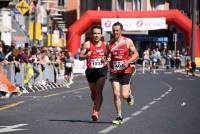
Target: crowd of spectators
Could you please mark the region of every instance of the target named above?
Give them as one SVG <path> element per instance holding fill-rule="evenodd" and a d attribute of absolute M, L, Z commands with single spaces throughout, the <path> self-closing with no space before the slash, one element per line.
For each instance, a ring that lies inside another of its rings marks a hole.
<path fill-rule="evenodd" d="M 145 68 L 146 68 L 150 71 L 154 73 L 156 72 L 156 68 L 161 67 L 166 67 L 166 69 L 174 68 L 175 69 L 179 69 L 186 66 L 183 66 L 183 62 L 187 62 L 182 59 L 187 60 L 184 58 L 186 58 L 184 53 L 180 53 L 179 49 L 178 51 L 177 49 L 176 52 L 173 50 L 169 50 L 165 47 L 162 51 L 158 48 L 154 48 L 152 49 L 148 48 L 148 49 L 144 51 L 143 56 L 143 65 L 142 63 L 143 69 L 143 73 L 145 72 Z"/>
<path fill-rule="evenodd" d="M 30 65 L 25 63 L 30 63 L 34 74 L 33 77 L 35 81 L 37 77 L 38 77 L 40 73 L 40 68 L 39 70 L 38 65 L 41 65 L 41 70 L 44 71 L 45 69 L 45 64 L 53 64 L 54 67 L 57 71 L 59 75 L 60 73 L 60 67 L 64 69 L 65 70 L 64 75 L 64 76 L 69 83 L 71 79 L 69 79 L 71 75 L 72 69 L 70 70 L 65 66 L 71 64 L 71 67 L 69 68 L 72 68 L 73 58 L 72 59 L 71 54 L 66 48 L 52 47 L 39 47 L 35 45 L 31 45 L 27 43 L 25 43 L 23 47 L 18 47 L 14 42 L 9 46 L 5 45 L 4 41 L 0 41 L 0 63 L 1 67 L 5 67 L 3 66 L 11 63 L 13 64 L 15 69 L 14 68 L 15 74 L 20 71 L 20 67 L 18 66 L 22 63 L 26 64 L 25 65 Z M 27 68 L 29 69 L 31 67 L 30 66 Z"/>
<path fill-rule="evenodd" d="M 11 46 L 6 46 L 4 42 L 5 41 L 0 41 L 0 62 L 1 64 L 5 64 L 13 62 L 18 63 L 29 63 L 48 64 L 59 64 L 63 62 L 62 58 L 65 53 L 70 53 L 65 49 L 67 48 L 51 47 L 38 47 L 34 45 L 31 45 L 27 43 L 24 44 L 24 47 L 17 47 L 15 43 L 12 43 Z"/>

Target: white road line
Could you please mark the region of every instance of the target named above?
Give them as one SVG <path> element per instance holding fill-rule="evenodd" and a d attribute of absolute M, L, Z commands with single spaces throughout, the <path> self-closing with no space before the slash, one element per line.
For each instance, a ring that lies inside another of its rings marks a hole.
<path fill-rule="evenodd" d="M 166 95 L 170 93 L 171 92 L 167 91 L 163 94 L 167 94 Z"/>
<path fill-rule="evenodd" d="M 68 93 L 71 93 L 83 90 L 88 89 L 90 88 L 88 87 L 85 87 L 81 88 L 75 89 L 68 91 L 66 91 L 58 93 L 60 95 Z"/>
<path fill-rule="evenodd" d="M 172 72 L 164 72 L 164 74 L 172 74 Z"/>
<path fill-rule="evenodd" d="M 151 105 L 152 105 L 156 103 L 157 101 L 156 102 L 155 100 L 148 103 Z"/>
<path fill-rule="evenodd" d="M 192 81 L 196 79 L 189 78 L 191 79 L 187 79 Z"/>
<path fill-rule="evenodd" d="M 150 105 L 152 105 L 156 103 L 157 101 L 162 100 L 160 99 L 164 97 L 171 92 L 173 88 L 172 87 L 172 86 L 164 82 L 161 83 L 165 84 L 168 88 L 168 91 L 167 91 L 161 95 L 162 96 L 158 98 L 154 98 L 154 100 L 148 103 L 149 105 L 145 105 L 145 106 L 142 107 L 140 111 L 137 111 L 131 114 L 132 117 L 128 117 L 123 120 L 123 124 L 129 120 L 130 120 L 135 116 L 136 116 L 140 115 L 143 111 L 148 109 L 149 108 L 150 108 L 149 104 Z M 112 125 L 98 132 L 99 133 L 107 133 L 118 127 L 119 126 L 114 126 Z"/>
<path fill-rule="evenodd" d="M 177 80 L 185 80 L 182 78 L 178 77 Z"/>
<path fill-rule="evenodd" d="M 114 129 L 118 127 L 119 126 L 115 126 L 114 125 L 110 126 L 98 132 L 99 133 L 103 133 L 101 134 L 106 133 L 107 133 Z"/>
<path fill-rule="evenodd" d="M 136 116 L 142 113 L 142 111 L 137 111 L 134 113 L 130 115 L 132 116 Z"/>
<path fill-rule="evenodd" d="M 0 133 L 13 132 L 23 130 L 29 130 L 27 129 L 21 129 L 18 127 L 22 127 L 27 125 L 29 124 L 15 124 L 17 125 L 5 126 L 0 126 Z"/>
<path fill-rule="evenodd" d="M 171 89 L 167 90 L 170 92 L 173 90 Z"/>
<path fill-rule="evenodd" d="M 148 105 L 145 106 L 140 109 L 143 111 L 151 107 Z"/>
<path fill-rule="evenodd" d="M 166 96 L 166 94 L 162 94 L 160 97 L 162 98 Z"/>
<path fill-rule="evenodd" d="M 158 101 L 162 99 L 159 97 L 158 98 L 154 98 L 154 100 Z"/>
<path fill-rule="evenodd" d="M 127 117 L 123 119 L 123 123 L 121 124 L 123 124 L 129 120 L 132 119 L 131 117 Z"/>
<path fill-rule="evenodd" d="M 112 130 L 116 128 L 117 127 L 119 126 L 116 125 L 112 125 L 98 132 L 99 133 L 107 133 Z M 121 124 L 123 124 L 129 120 L 133 119 L 131 117 L 127 117 L 123 119 L 123 123 Z"/>

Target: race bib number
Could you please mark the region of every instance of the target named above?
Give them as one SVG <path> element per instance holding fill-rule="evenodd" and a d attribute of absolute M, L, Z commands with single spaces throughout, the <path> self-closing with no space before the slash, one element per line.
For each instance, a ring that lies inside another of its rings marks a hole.
<path fill-rule="evenodd" d="M 68 67 L 72 67 L 72 63 L 66 63 L 65 66 Z"/>
<path fill-rule="evenodd" d="M 103 66 L 102 59 L 91 59 L 91 67 L 94 68 L 102 68 Z"/>
<path fill-rule="evenodd" d="M 124 61 L 113 61 L 113 66 L 114 70 L 122 70 L 126 67 L 124 65 Z"/>

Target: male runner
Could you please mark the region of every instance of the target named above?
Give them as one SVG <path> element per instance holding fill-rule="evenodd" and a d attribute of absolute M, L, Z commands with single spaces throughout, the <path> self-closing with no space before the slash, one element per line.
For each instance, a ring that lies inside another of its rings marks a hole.
<path fill-rule="evenodd" d="M 133 72 L 133 69 L 130 64 L 134 61 L 138 59 L 138 52 L 135 47 L 131 39 L 122 36 L 123 26 L 121 23 L 117 22 L 115 23 L 114 23 L 112 27 L 113 37 L 110 42 L 109 51 L 111 60 L 110 63 L 110 80 L 112 85 L 114 97 L 114 102 L 117 113 L 117 118 L 112 121 L 113 124 L 121 124 L 123 119 L 122 117 L 120 93 L 120 87 L 121 85 L 121 90 L 122 96 L 127 102 L 130 107 L 134 104 L 134 99 L 131 93 L 130 84 L 131 76 Z"/>
<path fill-rule="evenodd" d="M 102 35 L 102 29 L 100 26 L 96 25 L 91 28 L 91 34 L 92 32 L 91 40 L 84 43 L 83 48 L 80 53 L 80 60 L 82 60 L 86 59 L 87 61 L 87 68 L 85 72 L 86 73 L 86 77 L 88 81 L 91 92 L 91 97 L 93 102 L 92 119 L 93 121 L 97 121 L 99 117 L 99 112 L 102 104 L 103 98 L 102 93 L 103 89 L 107 76 L 107 63 L 105 59 L 106 51 L 106 43 L 103 41 L 101 41 Z"/>

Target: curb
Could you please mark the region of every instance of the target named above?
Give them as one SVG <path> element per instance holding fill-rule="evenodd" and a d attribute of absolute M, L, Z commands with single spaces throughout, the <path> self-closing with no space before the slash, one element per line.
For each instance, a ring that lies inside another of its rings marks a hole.
<path fill-rule="evenodd" d="M 183 74 L 189 76 L 192 76 L 192 74 L 190 73 L 187 75 L 188 74 L 184 71 L 186 70 L 176 70 L 175 73 L 178 73 Z M 200 72 L 199 71 L 195 71 L 195 76 L 193 77 L 200 77 Z"/>
<path fill-rule="evenodd" d="M 61 83 L 58 83 L 60 84 L 54 82 L 42 81 L 43 82 L 33 85 L 28 85 L 23 87 L 19 87 L 19 92 L 11 92 L 13 93 L 4 92 L 0 91 L 0 98 L 12 98 L 20 96 L 23 94 L 26 94 L 34 92 L 39 92 L 47 90 L 51 90 L 57 88 L 64 88 L 62 87 L 70 88 L 71 83 L 65 82 L 65 81 Z"/>

